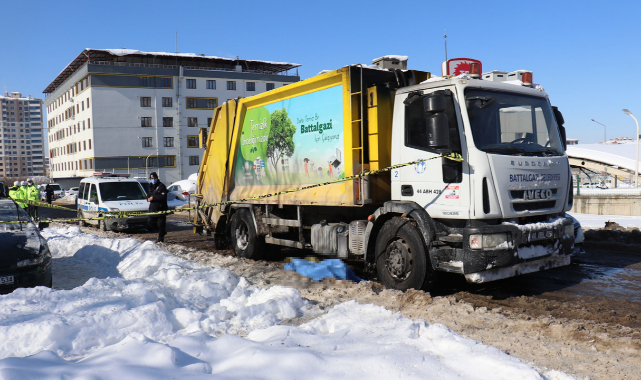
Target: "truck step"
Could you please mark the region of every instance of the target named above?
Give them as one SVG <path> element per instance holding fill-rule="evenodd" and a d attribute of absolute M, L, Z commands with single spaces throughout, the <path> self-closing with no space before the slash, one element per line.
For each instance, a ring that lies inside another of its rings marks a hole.
<path fill-rule="evenodd" d="M 439 237 L 439 240 L 446 242 L 455 243 L 462 243 L 463 241 L 463 236 L 460 234 L 450 234 L 450 235 Z"/>
<path fill-rule="evenodd" d="M 269 218 L 264 217 L 262 220 L 264 224 L 271 225 L 283 226 L 296 227 L 301 227 L 301 222 L 298 220 L 283 219 L 277 218 Z"/>
<path fill-rule="evenodd" d="M 271 244 L 302 249 L 304 248 L 302 243 L 295 241 L 275 238 L 268 236 L 265 237 L 265 242 L 269 244 Z"/>

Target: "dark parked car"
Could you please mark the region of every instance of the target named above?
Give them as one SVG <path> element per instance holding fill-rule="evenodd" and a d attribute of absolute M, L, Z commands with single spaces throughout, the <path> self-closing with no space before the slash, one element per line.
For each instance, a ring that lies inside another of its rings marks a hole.
<path fill-rule="evenodd" d="M 38 227 L 21 207 L 17 206 L 12 199 L 0 199 L 0 221 L 7 222 L 19 222 L 17 223 L 0 223 L 0 293 L 10 292 L 19 287 L 52 286 L 52 258 L 46 241 L 41 235 Z M 39 226 L 44 227 L 43 222 Z"/>

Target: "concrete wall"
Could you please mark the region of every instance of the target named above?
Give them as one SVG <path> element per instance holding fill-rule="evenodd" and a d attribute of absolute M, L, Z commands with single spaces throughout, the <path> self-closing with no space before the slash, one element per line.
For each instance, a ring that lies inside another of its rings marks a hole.
<path fill-rule="evenodd" d="M 641 196 L 637 195 L 581 195 L 579 196 L 575 195 L 573 207 L 570 212 L 604 215 L 641 216 Z"/>

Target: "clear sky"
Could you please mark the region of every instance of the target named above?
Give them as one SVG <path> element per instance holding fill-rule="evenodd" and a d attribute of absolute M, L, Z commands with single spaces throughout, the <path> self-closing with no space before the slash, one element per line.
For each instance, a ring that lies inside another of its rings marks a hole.
<path fill-rule="evenodd" d="M 178 30 L 178 52 L 299 63 L 301 79 L 309 78 L 324 69 L 336 69 L 349 64 L 370 63 L 372 59 L 388 54 L 409 55 L 409 68 L 429 71 L 440 76 L 440 66 L 444 58 L 443 33 L 447 28 L 448 58 L 463 57 L 481 59 L 484 71 L 526 69 L 533 71 L 534 82 L 542 85 L 550 95 L 551 102 L 564 113 L 569 138 L 579 138 L 581 143 L 603 142 L 604 128 L 590 120 L 594 119 L 607 126 L 607 137 L 635 137 L 635 121 L 620 110 L 627 107 L 641 120 L 641 26 L 641 1 L 542 1 L 357 1 L 200 1 L 123 1 L 119 0 L 103 1 L 14 1 L 0 0 L 0 87 L 44 99 L 43 90 L 71 60 L 85 48 L 126 48 L 147 51 L 175 51 L 175 35 Z"/>

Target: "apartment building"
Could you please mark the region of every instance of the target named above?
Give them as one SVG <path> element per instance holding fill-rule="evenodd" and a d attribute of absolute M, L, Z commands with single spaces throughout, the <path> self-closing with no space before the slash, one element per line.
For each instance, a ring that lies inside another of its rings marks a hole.
<path fill-rule="evenodd" d="M 201 128 L 209 128 L 215 107 L 230 99 L 250 96 L 298 81 L 297 64 L 292 63 L 231 59 L 193 54 L 150 52 L 127 49 L 85 49 L 44 89 L 51 175 L 59 181 L 90 176 L 97 172 L 107 172 L 146 177 L 152 171 L 158 172 L 162 181 L 167 184 L 187 177 L 198 170 L 204 149 L 199 146 L 198 137 Z"/>
<path fill-rule="evenodd" d="M 0 119 L 0 177 L 8 180 L 29 177 L 45 175 L 44 158 L 44 144 L 43 129 L 42 100 L 29 97 L 23 97 L 20 92 L 12 92 L 0 97 L 1 114 Z"/>

